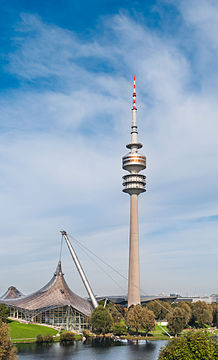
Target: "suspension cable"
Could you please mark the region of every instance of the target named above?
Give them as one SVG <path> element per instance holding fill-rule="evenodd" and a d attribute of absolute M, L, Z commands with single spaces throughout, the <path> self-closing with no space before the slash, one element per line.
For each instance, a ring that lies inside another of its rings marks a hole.
<path fill-rule="evenodd" d="M 94 256 L 105 265 L 107 266 L 115 272 L 121 277 L 127 281 L 128 281 L 128 278 L 122 274 L 116 269 L 113 266 L 109 264 L 104 260 L 97 255 L 93 252 L 87 247 L 74 237 L 68 234 L 69 237 L 76 242 L 82 247 L 84 248 Z M 144 290 L 140 288 L 141 294 L 142 292 L 144 296 L 147 296 L 147 293 L 143 291 Z M 135 284 L 134 286 L 137 288 L 138 288 Z"/>
<path fill-rule="evenodd" d="M 78 244 L 82 248 L 86 249 L 86 251 L 90 253 L 105 265 L 107 266 L 115 272 L 121 277 L 127 281 L 128 281 L 128 278 L 122 274 L 112 266 L 109 264 L 104 260 L 97 255 L 86 246 L 83 244 L 81 242 L 71 235 L 68 234 L 68 236 Z M 160 306 L 166 310 L 167 312 L 172 313 L 172 311 L 168 309 L 162 304 L 158 301 L 159 300 L 154 299 L 150 301 L 153 301 L 159 304 L 159 306 Z M 149 295 L 144 291 L 144 290 L 140 288 L 141 293 L 145 296 Z M 134 286 L 138 288 L 136 285 Z"/>
<path fill-rule="evenodd" d="M 96 266 L 110 278 L 122 291 L 125 291 L 125 289 L 121 286 L 120 285 L 108 272 L 103 269 L 103 267 L 98 264 L 94 259 L 94 258 L 91 257 L 86 249 L 82 247 L 80 243 L 78 242 L 77 244 L 80 248 L 88 257 Z"/>

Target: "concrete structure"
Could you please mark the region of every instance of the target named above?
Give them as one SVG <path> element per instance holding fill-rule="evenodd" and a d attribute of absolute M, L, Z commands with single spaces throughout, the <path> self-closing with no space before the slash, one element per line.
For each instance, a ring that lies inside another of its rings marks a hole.
<path fill-rule="evenodd" d="M 122 190 L 130 195 L 130 230 L 129 253 L 129 266 L 128 289 L 128 306 L 135 305 L 140 303 L 140 279 L 139 256 L 139 242 L 138 219 L 138 196 L 140 193 L 145 191 L 145 176 L 138 173 L 142 170 L 146 168 L 146 157 L 137 151 L 142 148 L 142 144 L 138 142 L 137 119 L 135 80 L 135 75 L 134 77 L 133 105 L 132 112 L 131 141 L 131 143 L 125 146 L 131 151 L 122 158 L 122 165 L 123 169 L 128 171 L 130 174 L 123 176 L 123 183 L 124 189 Z"/>

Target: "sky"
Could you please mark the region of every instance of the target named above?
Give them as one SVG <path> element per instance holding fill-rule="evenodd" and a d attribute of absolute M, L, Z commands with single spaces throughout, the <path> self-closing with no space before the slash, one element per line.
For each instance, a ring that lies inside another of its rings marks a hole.
<path fill-rule="evenodd" d="M 218 4 L 216 0 L 140 0 L 94 1 L 52 0 L 1 0 L 0 29 L 0 211 L 1 216 L 0 229 L 0 295 L 12 284 L 25 294 L 39 289 L 51 278 L 60 256 L 61 237 L 60 230 L 64 229 L 72 236 L 125 277 L 128 273 L 129 196 L 122 192 L 122 176 L 121 159 L 127 152 L 125 145 L 130 142 L 131 108 L 134 74 L 136 79 L 139 139 L 144 145 L 141 151 L 147 158 L 147 192 L 139 196 L 141 286 L 143 294 L 162 294 L 201 295 L 218 293 L 218 185 L 218 140 Z M 86 254 L 72 237 L 73 244 L 95 293 L 99 295 L 127 294 L 127 282 L 114 271 Z M 64 243 L 62 261 L 66 280 L 74 291 L 82 296 L 86 296 L 86 292 Z"/>

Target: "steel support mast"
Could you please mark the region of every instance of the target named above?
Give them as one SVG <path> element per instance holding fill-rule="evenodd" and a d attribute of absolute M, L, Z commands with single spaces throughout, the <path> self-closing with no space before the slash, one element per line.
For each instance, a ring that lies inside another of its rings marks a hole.
<path fill-rule="evenodd" d="M 73 248 L 71 243 L 68 237 L 67 232 L 63 230 L 61 233 L 65 240 L 67 244 L 69 250 L 76 266 L 84 285 L 90 298 L 94 308 L 96 308 L 98 305 L 97 301 L 95 297 L 91 287 L 86 276 L 84 271 L 81 265 L 74 249 Z"/>

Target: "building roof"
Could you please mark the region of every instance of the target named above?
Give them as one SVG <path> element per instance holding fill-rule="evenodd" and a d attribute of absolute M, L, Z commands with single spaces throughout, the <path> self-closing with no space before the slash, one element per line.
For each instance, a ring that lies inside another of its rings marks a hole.
<path fill-rule="evenodd" d="M 10 286 L 6 292 L 0 297 L 0 299 L 13 299 L 18 298 L 22 296 L 23 296 L 25 295 L 21 293 L 16 287 L 12 286 Z"/>
<path fill-rule="evenodd" d="M 117 304 L 124 305 L 122 306 L 127 306 L 128 304 L 128 299 L 127 295 L 114 296 L 110 296 L 98 296 L 96 297 L 97 301 L 106 300 L 106 299 L 111 302 Z M 140 297 L 141 303 L 142 304 L 143 304 L 150 301 L 155 300 L 172 302 L 176 300 L 177 298 L 177 296 L 161 296 L 157 295 L 145 296 L 144 295 Z"/>
<path fill-rule="evenodd" d="M 81 313 L 88 316 L 91 314 L 92 308 L 91 304 L 86 300 L 72 292 L 65 281 L 63 271 L 62 273 L 61 261 L 59 261 L 57 268 L 52 278 L 44 287 L 30 295 L 24 296 L 20 298 L 16 299 L 9 299 L 4 300 L 0 299 L 0 302 L 6 305 L 10 306 L 14 306 L 18 308 L 27 310 L 32 311 L 36 311 L 39 313 L 53 308 L 66 306 L 70 306 L 77 310 Z"/>

